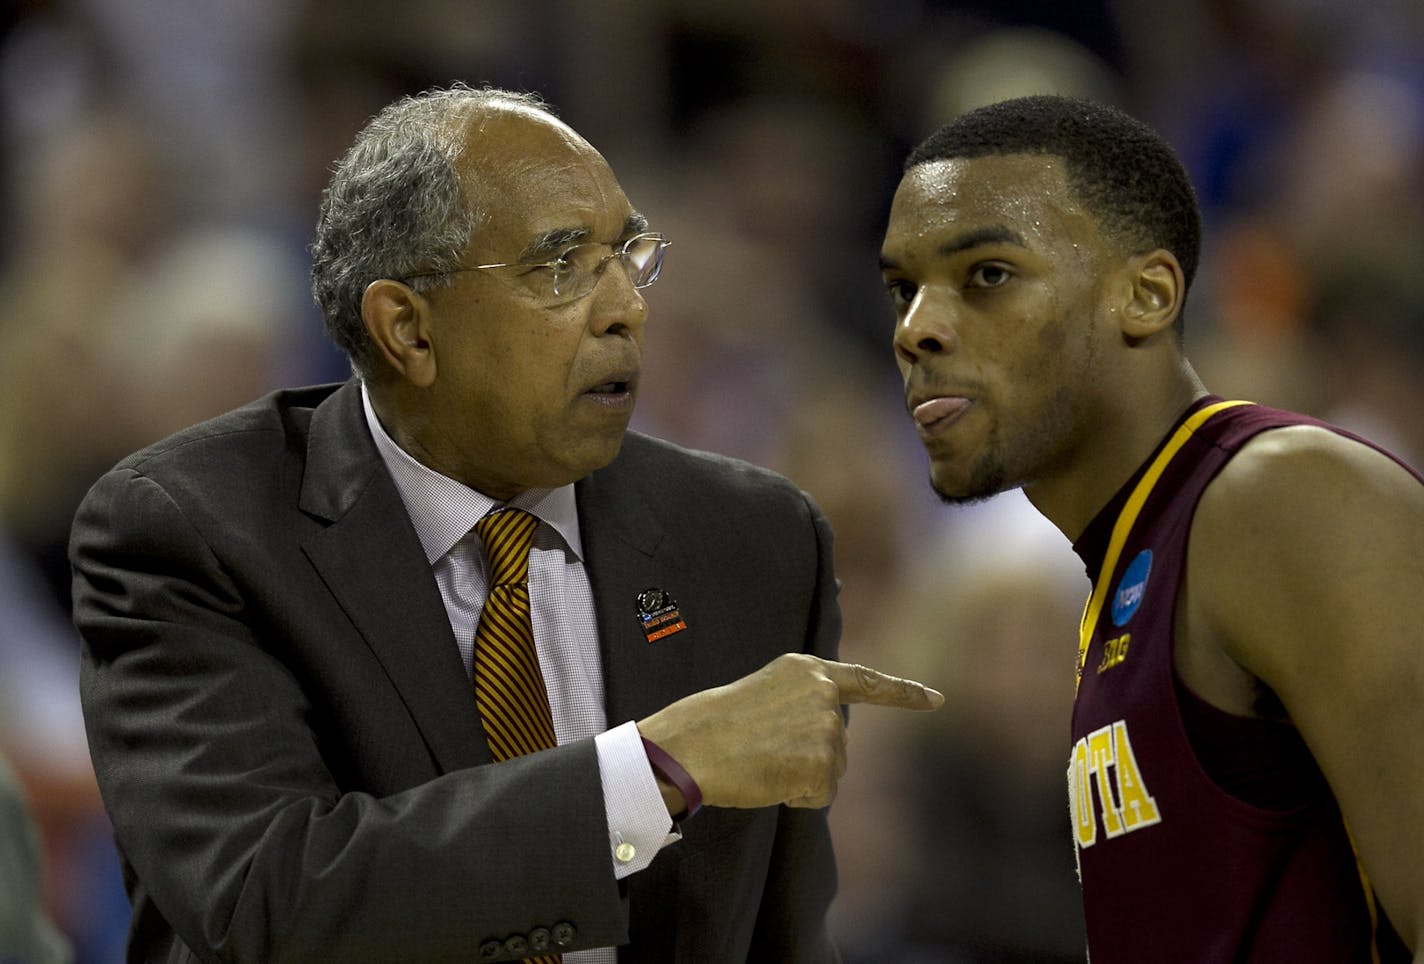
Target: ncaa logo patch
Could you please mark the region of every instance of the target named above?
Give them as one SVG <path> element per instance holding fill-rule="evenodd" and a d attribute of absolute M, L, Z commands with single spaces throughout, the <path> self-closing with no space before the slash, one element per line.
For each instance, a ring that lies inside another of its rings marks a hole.
<path fill-rule="evenodd" d="M 1113 598 L 1111 614 L 1113 624 L 1119 628 L 1124 626 L 1133 616 L 1142 602 L 1151 568 L 1152 558 L 1152 550 L 1144 550 L 1134 558 L 1125 571 Z"/>

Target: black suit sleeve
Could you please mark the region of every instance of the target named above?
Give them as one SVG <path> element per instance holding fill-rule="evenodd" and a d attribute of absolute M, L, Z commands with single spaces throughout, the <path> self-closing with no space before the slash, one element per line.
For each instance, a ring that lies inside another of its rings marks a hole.
<path fill-rule="evenodd" d="M 578 947 L 618 944 L 628 926 L 609 862 L 595 750 L 588 740 L 508 763 L 455 771 L 382 795 L 342 787 L 331 762 L 353 752 L 329 724 L 334 700 L 360 697 L 327 693 L 288 638 L 254 613 L 274 608 L 226 565 L 207 520 L 194 524 L 195 502 L 128 468 L 102 478 L 79 510 L 72 535 L 76 620 L 84 639 L 81 687 L 92 755 L 120 850 L 139 878 L 136 933 L 164 933 L 160 918 L 203 960 L 439 961 L 476 959 L 489 940 L 572 922 Z M 133 958 L 154 959 L 176 949 L 135 946 Z M 257 536 L 235 530 L 225 548 Z M 360 720 L 359 706 L 342 710 Z"/>

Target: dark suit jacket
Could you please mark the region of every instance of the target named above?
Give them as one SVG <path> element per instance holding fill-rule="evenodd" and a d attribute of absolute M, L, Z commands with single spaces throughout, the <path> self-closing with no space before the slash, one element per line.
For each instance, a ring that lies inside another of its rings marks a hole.
<path fill-rule="evenodd" d="M 835 960 L 824 922 L 836 874 L 824 811 L 705 809 L 684 824 L 685 837 L 621 884 L 614 879 L 592 739 L 493 766 L 442 602 L 406 511 L 363 422 L 358 385 L 354 382 L 275 394 L 136 453 L 97 482 L 76 517 L 72 540 L 76 621 L 84 639 L 81 685 L 92 754 L 135 906 L 132 960 L 471 961 L 495 943 L 547 929 L 580 947 L 619 945 L 621 962 Z M 629 433 L 617 460 L 576 486 L 586 561 L 598 611 L 609 726 L 644 716 L 687 694 L 734 680 L 790 649 L 834 657 L 840 627 L 828 526 L 805 494 L 770 472 Z M 635 598 L 650 586 L 672 594 L 689 628 L 650 645 L 639 628 Z"/>

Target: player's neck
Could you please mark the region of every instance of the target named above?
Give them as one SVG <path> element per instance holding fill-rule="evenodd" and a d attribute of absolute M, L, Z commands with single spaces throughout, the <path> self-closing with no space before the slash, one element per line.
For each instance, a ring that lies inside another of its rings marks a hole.
<path fill-rule="evenodd" d="M 1086 424 L 1062 471 L 1023 487 L 1030 502 L 1070 540 L 1075 542 L 1089 523 L 1146 461 L 1187 410 L 1208 391 L 1184 359 L 1170 377 L 1154 379 L 1148 389 L 1108 399 Z"/>

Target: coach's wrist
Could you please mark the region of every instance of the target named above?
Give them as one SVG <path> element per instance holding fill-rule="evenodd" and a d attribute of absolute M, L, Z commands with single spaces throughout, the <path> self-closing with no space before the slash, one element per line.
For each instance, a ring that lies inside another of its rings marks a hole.
<path fill-rule="evenodd" d="M 689 818 L 700 809 L 702 800 L 699 785 L 677 761 L 657 744 L 643 736 L 642 740 L 650 767 L 670 816 L 677 823 Z"/>

